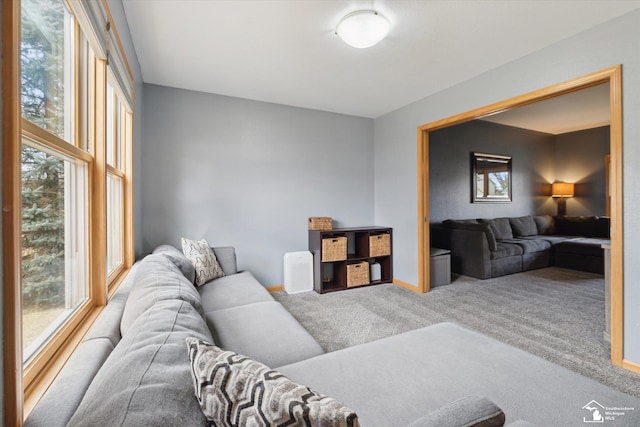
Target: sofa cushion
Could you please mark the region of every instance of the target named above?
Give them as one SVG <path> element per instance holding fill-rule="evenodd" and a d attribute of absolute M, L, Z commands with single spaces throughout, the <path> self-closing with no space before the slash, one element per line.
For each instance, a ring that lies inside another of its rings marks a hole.
<path fill-rule="evenodd" d="M 140 262 L 136 262 L 128 272 L 126 277 L 118 287 L 117 291 L 113 294 L 85 337 L 84 340 L 86 341 L 98 338 L 105 338 L 111 341 L 114 347 L 116 346 L 121 339 L 121 320 L 129 294 L 132 288 Z"/>
<path fill-rule="evenodd" d="M 97 374 L 88 389 L 77 411 L 68 426 L 207 426 L 206 420 L 193 393 L 193 384 L 184 345 L 185 339 L 192 336 L 209 342 L 212 338 L 202 317 L 189 303 L 179 300 L 158 301 L 134 321 L 130 329 Z"/>
<path fill-rule="evenodd" d="M 275 301 L 269 301 L 229 308 L 206 313 L 207 323 L 216 342 L 221 347 L 250 357 L 269 366 L 275 367 L 323 354 L 323 350 L 315 340 L 281 304 Z"/>
<path fill-rule="evenodd" d="M 522 249 L 524 254 L 549 250 L 552 246 L 550 242 L 544 239 L 512 239 L 503 241 L 502 243 L 514 244 L 520 246 Z"/>
<path fill-rule="evenodd" d="M 193 284 L 195 280 L 195 269 L 193 265 L 190 260 L 186 258 L 182 252 L 176 248 L 170 245 L 159 245 L 153 252 L 154 254 L 158 253 L 162 253 L 174 263 L 180 270 L 187 279 Z"/>
<path fill-rule="evenodd" d="M 200 293 L 203 309 L 206 312 L 259 302 L 269 302 L 274 300 L 270 294 L 254 277 L 249 271 L 244 271 L 239 273 L 222 277 L 209 282 L 196 289 Z"/>
<path fill-rule="evenodd" d="M 496 250 L 496 239 L 492 230 L 488 223 L 479 223 L 474 219 L 472 220 L 445 220 L 443 223 L 444 226 L 451 229 L 457 229 L 473 231 L 479 231 L 485 233 L 490 252 Z"/>
<path fill-rule="evenodd" d="M 537 235 L 538 231 L 536 224 L 532 216 L 531 215 L 519 217 L 509 218 L 509 221 L 514 237 L 523 237 Z"/>
<path fill-rule="evenodd" d="M 440 408 L 411 423 L 408 427 L 457 427 L 461 426 L 470 427 L 500 427 L 504 425 L 505 419 L 505 414 L 498 406 L 486 397 L 471 395 L 455 401 Z"/>
<path fill-rule="evenodd" d="M 532 217 L 536 225 L 538 235 L 549 235 L 555 233 L 555 225 L 553 217 L 550 215 L 537 215 Z"/>
<path fill-rule="evenodd" d="M 469 394 L 487 397 L 503 410 L 509 420 L 525 419 L 537 426 L 582 426 L 582 407 L 595 398 L 600 402 L 614 402 L 617 407 L 634 407 L 636 411 L 627 411 L 621 424 L 638 427 L 640 400 L 536 356 L 487 336 L 451 323 L 442 323 L 331 352 L 291 365 L 277 368 L 287 377 L 331 396 L 357 411 L 360 423 L 369 427 L 405 426 L 428 413 Z"/>
<path fill-rule="evenodd" d="M 135 275 L 134 282 L 123 311 L 120 326 L 121 335 L 124 337 L 132 323 L 143 313 L 159 301 L 177 299 L 186 301 L 190 304 L 200 313 L 204 314 L 199 293 L 178 268 L 164 253 L 147 255 L 140 263 Z"/>
<path fill-rule="evenodd" d="M 557 245 L 556 244 L 575 238 L 571 236 L 566 236 L 544 235 L 536 235 L 538 236 L 533 236 L 523 237 L 519 239 L 526 240 L 543 240 L 548 242 L 553 246 Z"/>
<path fill-rule="evenodd" d="M 220 426 L 269 425 L 314 425 L 330 427 L 358 426 L 357 414 L 334 399 L 320 394 L 305 386 L 294 383 L 280 373 L 263 364 L 234 352 L 226 351 L 196 338 L 187 338 L 186 342 L 195 388 L 195 394 L 208 421 L 213 425 Z"/>
<path fill-rule="evenodd" d="M 224 276 L 224 272 L 221 267 L 217 259 L 213 250 L 205 239 L 198 241 L 182 238 L 181 241 L 184 254 L 191 262 L 195 269 L 195 282 L 196 286 L 200 286 L 207 282 L 216 278 Z"/>
<path fill-rule="evenodd" d="M 511 243 L 497 242 L 497 247 L 496 251 L 491 252 L 490 257 L 492 260 L 497 259 L 514 256 L 522 255 L 524 252 L 521 246 Z"/>
<path fill-rule="evenodd" d="M 588 238 L 575 238 L 567 240 L 556 245 L 555 248 L 556 253 L 569 253 L 589 256 L 602 257 L 603 255 L 603 251 L 602 244 L 610 243 L 610 239 Z"/>
<path fill-rule="evenodd" d="M 478 221 L 484 222 L 489 224 L 497 241 L 509 239 L 513 239 L 513 234 L 511 226 L 508 218 L 496 218 L 492 219 L 482 219 Z"/>
<path fill-rule="evenodd" d="M 592 237 L 594 236 L 598 217 L 594 216 L 554 216 L 555 229 L 555 233 L 559 235 L 573 236 Z"/>
<path fill-rule="evenodd" d="M 106 338 L 97 338 L 81 343 L 69 359 L 51 386 L 30 414 L 23 427 L 56 426 L 66 426 L 69 421 L 76 411 L 95 376 L 114 349 L 112 342 Z"/>

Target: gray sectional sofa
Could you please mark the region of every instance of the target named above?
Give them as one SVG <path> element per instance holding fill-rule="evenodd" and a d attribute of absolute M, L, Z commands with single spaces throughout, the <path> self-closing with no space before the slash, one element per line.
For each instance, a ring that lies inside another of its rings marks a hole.
<path fill-rule="evenodd" d="M 253 358 L 276 369 L 294 381 L 337 399 L 355 411 L 362 426 L 499 426 L 506 422 L 513 426 L 579 426 L 590 412 L 583 407 L 594 399 L 605 406 L 637 408 L 618 418 L 616 425 L 640 425 L 640 401 L 532 355 L 452 323 L 443 323 L 326 354 L 311 335 L 247 272 L 237 272 L 234 248 L 214 248 L 225 275 L 197 288 L 192 284 L 194 271 L 188 260 L 174 247 L 162 246 L 136 264 L 53 384 L 26 420 L 26 426 L 202 426 L 207 424 L 195 395 L 185 338 L 194 337 Z"/>
<path fill-rule="evenodd" d="M 604 262 L 602 245 L 610 242 L 610 221 L 608 217 L 588 216 L 571 216 L 530 215 L 520 217 L 485 219 L 448 220 L 431 226 L 431 246 L 451 250 L 451 272 L 482 279 L 486 279 L 549 266 L 554 266 L 604 274 Z"/>

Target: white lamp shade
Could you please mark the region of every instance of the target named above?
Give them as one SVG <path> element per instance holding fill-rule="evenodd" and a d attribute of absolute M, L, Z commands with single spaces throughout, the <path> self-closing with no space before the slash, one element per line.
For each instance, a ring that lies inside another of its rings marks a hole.
<path fill-rule="evenodd" d="M 346 15 L 338 24 L 335 32 L 344 42 L 353 47 L 358 48 L 367 48 L 376 44 L 386 37 L 389 31 L 390 25 L 388 20 L 380 14 L 371 10 L 360 10 Z"/>

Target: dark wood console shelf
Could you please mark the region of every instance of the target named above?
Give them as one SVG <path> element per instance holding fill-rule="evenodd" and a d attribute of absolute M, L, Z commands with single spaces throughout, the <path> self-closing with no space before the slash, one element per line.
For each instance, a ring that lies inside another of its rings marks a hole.
<path fill-rule="evenodd" d="M 313 253 L 314 271 L 314 288 L 319 294 L 351 288 L 391 282 L 393 277 L 392 270 L 392 227 L 365 227 L 341 228 L 329 230 L 309 230 L 309 250 Z"/>

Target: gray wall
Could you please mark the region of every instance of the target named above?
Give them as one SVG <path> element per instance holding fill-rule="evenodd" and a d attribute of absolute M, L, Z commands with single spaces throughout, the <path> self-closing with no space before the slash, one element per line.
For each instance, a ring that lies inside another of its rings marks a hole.
<path fill-rule="evenodd" d="M 555 169 L 556 181 L 575 182 L 575 197 L 566 199 L 567 215 L 605 215 L 606 207 L 605 189 L 606 185 L 605 176 L 605 155 L 610 153 L 610 126 L 597 128 L 557 135 L 555 139 Z"/>
<path fill-rule="evenodd" d="M 331 216 L 338 222 L 334 226 L 366 226 L 374 223 L 373 177 L 373 120 L 146 84 L 143 111 L 142 177 L 144 184 L 142 194 L 144 251 L 152 250 L 157 244 L 168 243 L 180 247 L 180 238 L 205 239 L 214 246 L 236 246 L 239 267 L 251 271 L 265 287 L 283 284 L 283 254 L 308 249 L 307 218 L 311 216 Z"/>
<path fill-rule="evenodd" d="M 545 192 L 546 186 L 553 178 L 554 161 L 553 157 L 554 135 L 477 120 L 429 133 L 429 202 L 431 222 L 440 222 L 446 219 L 487 218 L 547 213 L 555 215 L 556 211 L 552 200 Z M 471 152 L 478 152 L 512 156 L 512 203 L 471 203 Z"/>
<path fill-rule="evenodd" d="M 416 130 L 418 126 L 551 85 L 619 64 L 623 65 L 624 94 L 623 99 L 623 176 L 625 192 L 623 196 L 625 297 L 624 302 L 624 357 L 640 364 L 640 297 L 640 264 L 634 261 L 640 258 L 640 242 L 637 238 L 640 233 L 640 194 L 633 185 L 640 181 L 640 123 L 637 119 L 640 114 L 640 10 L 628 14 L 490 71 L 383 116 L 375 119 L 375 222 L 394 227 L 394 274 L 396 278 L 417 285 L 417 185 Z"/>

